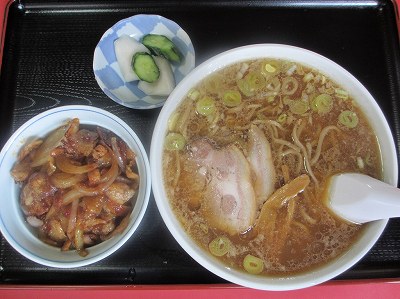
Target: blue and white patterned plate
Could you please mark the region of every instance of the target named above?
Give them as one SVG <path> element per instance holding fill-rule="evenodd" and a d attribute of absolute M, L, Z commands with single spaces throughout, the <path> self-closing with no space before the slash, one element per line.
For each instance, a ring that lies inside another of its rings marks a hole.
<path fill-rule="evenodd" d="M 114 49 L 114 41 L 122 35 L 128 35 L 139 41 L 145 35 L 150 33 L 164 35 L 173 41 L 182 53 L 184 58 L 180 64 L 171 64 L 176 83 L 177 84 L 195 67 L 195 52 L 191 41 L 187 33 L 176 23 L 168 19 L 158 15 L 150 15 L 140 14 L 121 20 L 104 33 L 95 49 L 93 63 L 94 74 L 98 84 L 105 94 L 117 103 L 130 108 L 141 109 L 149 109 L 159 107 L 163 105 L 167 97 L 147 95 L 137 88 L 138 81 L 128 82 L 124 80 L 119 68 Z"/>

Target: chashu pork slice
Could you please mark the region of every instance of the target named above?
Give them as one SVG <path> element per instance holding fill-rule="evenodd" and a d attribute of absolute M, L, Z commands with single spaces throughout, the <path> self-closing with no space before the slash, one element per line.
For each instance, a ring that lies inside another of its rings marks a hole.
<path fill-rule="evenodd" d="M 255 222 L 257 208 L 255 195 L 253 187 L 250 167 L 249 163 L 241 151 L 234 145 L 229 145 L 221 149 L 217 149 L 206 139 L 201 139 L 196 141 L 191 145 L 192 157 L 199 167 L 196 175 L 205 176 L 207 182 L 201 205 L 200 210 L 211 226 L 223 231 L 231 235 L 242 233 L 249 229 Z"/>
<path fill-rule="evenodd" d="M 262 205 L 275 190 L 276 174 L 272 156 L 270 144 L 262 130 L 255 125 L 252 125 L 249 131 L 249 147 L 248 160 L 254 175 L 254 188 L 258 205 Z"/>

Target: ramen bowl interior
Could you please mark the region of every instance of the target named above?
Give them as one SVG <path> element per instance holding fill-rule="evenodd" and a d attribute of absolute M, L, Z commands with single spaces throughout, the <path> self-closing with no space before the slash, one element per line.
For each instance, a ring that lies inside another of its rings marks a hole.
<path fill-rule="evenodd" d="M 2 234 L 15 250 L 27 258 L 35 262 L 46 266 L 62 268 L 70 268 L 84 266 L 98 261 L 112 254 L 126 242 L 138 227 L 144 215 L 148 203 L 151 185 L 151 178 L 147 155 L 138 137 L 126 123 L 109 112 L 94 107 L 78 106 L 65 106 L 51 109 L 34 117 L 21 126 L 11 137 L 4 146 L 0 155 L 1 181 L 3 185 L 2 190 L 0 217 L 0 226 Z M 51 132 L 73 119 L 77 117 L 82 125 L 89 125 L 98 126 L 109 130 L 122 139 L 136 154 L 137 169 L 140 179 L 136 200 L 128 217 L 128 225 L 122 232 L 94 246 L 87 248 L 88 255 L 84 256 L 79 255 L 76 250 L 61 251 L 58 247 L 51 246 L 41 241 L 37 236 L 37 232 L 27 222 L 21 208 L 19 199 L 21 190 L 20 185 L 16 184 L 10 174 L 11 170 L 16 162 L 17 156 L 23 145 L 30 140 L 47 136 Z"/>
<path fill-rule="evenodd" d="M 248 287 L 263 290 L 288 290 L 304 288 L 324 282 L 344 272 L 360 260 L 371 248 L 380 236 L 387 224 L 387 220 L 382 220 L 370 223 L 365 227 L 361 235 L 350 247 L 347 251 L 331 261 L 311 270 L 290 275 L 264 276 L 255 275 L 240 271 L 226 265 L 198 246 L 196 242 L 186 233 L 171 207 L 167 194 L 162 168 L 163 158 L 163 147 L 170 117 L 190 91 L 203 79 L 215 72 L 227 66 L 240 62 L 261 58 L 289 60 L 316 69 L 330 78 L 347 91 L 356 101 L 370 123 L 378 139 L 381 153 L 383 172 L 383 180 L 392 185 L 397 186 L 397 158 L 392 135 L 384 116 L 379 107 L 371 95 L 362 84 L 343 68 L 325 57 L 310 51 L 292 46 L 269 44 L 259 44 L 238 48 L 219 54 L 200 65 L 185 78 L 175 89 L 166 102 L 158 118 L 153 135 L 150 154 L 150 161 L 152 172 L 152 186 L 156 202 L 161 215 L 169 230 L 185 251 L 204 267 L 215 274 L 231 282 Z"/>

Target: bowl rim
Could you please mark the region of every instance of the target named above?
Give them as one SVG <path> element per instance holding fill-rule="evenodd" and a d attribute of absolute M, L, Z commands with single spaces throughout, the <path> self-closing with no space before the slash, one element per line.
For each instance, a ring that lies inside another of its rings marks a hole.
<path fill-rule="evenodd" d="M 62 125 L 65 119 L 71 119 L 75 116 L 68 113 L 73 111 L 77 111 L 104 119 L 108 118 L 112 123 L 117 125 L 120 131 L 125 130 L 127 134 L 132 138 L 128 143 L 134 143 L 137 147 L 140 153 L 136 153 L 143 167 L 144 173 L 142 174 L 145 186 L 143 190 L 140 202 L 137 201 L 131 214 L 134 220 L 120 236 L 119 238 L 112 241 L 113 237 L 92 247 L 100 246 L 105 248 L 90 254 L 85 258 L 69 261 L 64 261 L 38 256 L 22 245 L 16 240 L 9 230 L 0 214 L 0 230 L 2 234 L 7 241 L 15 250 L 28 259 L 42 265 L 58 268 L 72 268 L 85 266 L 101 260 L 117 251 L 133 234 L 141 223 L 148 206 L 151 189 L 151 177 L 149 161 L 144 146 L 137 135 L 130 126 L 117 116 L 105 110 L 96 107 L 85 105 L 66 105 L 50 109 L 39 114 L 31 118 L 21 125 L 9 138 L 1 150 L 0 155 L 0 170 L 4 164 L 5 159 L 14 158 L 15 154 L 10 151 L 15 142 L 22 142 L 19 138 L 32 125 L 41 121 L 47 117 L 55 117 L 59 115 L 60 121 L 53 121 L 54 128 L 47 128 L 37 135 L 44 136 L 56 128 Z M 26 236 L 27 242 L 41 242 L 44 247 L 59 250 L 59 249 L 44 243 L 35 236 L 28 234 Z M 82 124 L 96 124 L 87 119 L 83 119 L 79 118 Z M 74 254 L 77 255 L 76 251 L 66 251 L 65 256 Z M 26 222 L 21 212 L 18 222 Z M 27 232 L 26 227 L 20 227 L 21 232 Z M 17 145 L 19 151 L 25 142 Z M 19 202 L 13 204 L 19 206 Z M 13 180 L 10 175 L 11 182 Z M 135 210 L 135 215 L 132 214 Z"/>
<path fill-rule="evenodd" d="M 379 106 L 366 88 L 352 75 L 345 69 L 338 64 L 324 56 L 315 52 L 295 46 L 280 44 L 253 44 L 228 50 L 208 59 L 197 67 L 182 80 L 170 95 L 160 113 L 155 126 L 150 148 L 150 162 L 152 174 L 152 189 L 157 206 L 166 225 L 173 236 L 184 250 L 201 265 L 213 273 L 231 282 L 248 287 L 264 290 L 291 290 L 304 288 L 324 282 L 342 273 L 358 262 L 372 247 L 377 241 L 387 225 L 388 219 L 381 220 L 368 224 L 363 235 L 349 250 L 353 255 L 351 261 L 346 261 L 348 253 L 343 254 L 332 261 L 314 270 L 284 278 L 260 278 L 226 267 L 219 262 L 215 263 L 215 259 L 201 249 L 196 244 L 186 233 L 176 219 L 168 201 L 162 182 L 161 159 L 162 147 L 166 132 L 168 117 L 176 108 L 190 89 L 209 74 L 234 63 L 259 58 L 280 58 L 298 62 L 304 65 L 311 65 L 303 60 L 311 58 L 324 63 L 346 77 L 357 90 L 367 97 L 373 113 L 379 116 L 381 131 L 378 137 L 383 137 L 390 147 L 383 159 L 388 158 L 382 163 L 386 166 L 390 166 L 388 172 L 383 179 L 396 187 L 398 178 L 397 160 L 396 149 L 390 128 Z M 316 66 L 312 66 L 336 81 L 327 71 Z M 296 58 L 285 57 L 289 53 L 297 53 Z M 353 249 L 357 246 L 357 252 Z"/>

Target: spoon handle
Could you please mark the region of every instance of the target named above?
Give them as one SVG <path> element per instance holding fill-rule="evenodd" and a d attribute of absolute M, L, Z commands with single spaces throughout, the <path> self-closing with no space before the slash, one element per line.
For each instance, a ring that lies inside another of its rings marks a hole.
<path fill-rule="evenodd" d="M 366 175 L 354 173 L 347 173 L 334 176 L 331 181 L 330 194 L 330 205 L 333 211 L 340 216 L 352 222 L 361 223 L 382 219 L 386 219 L 394 217 L 400 217 L 400 189 Z"/>

